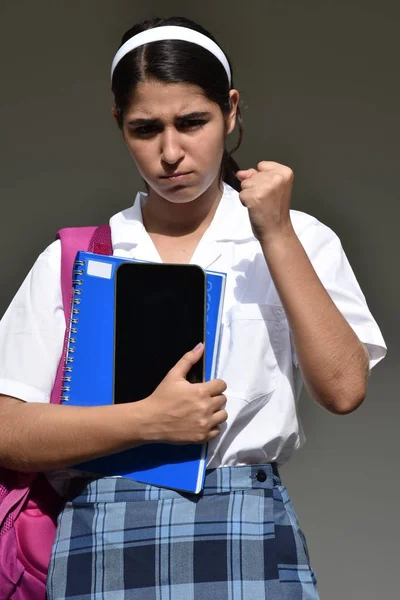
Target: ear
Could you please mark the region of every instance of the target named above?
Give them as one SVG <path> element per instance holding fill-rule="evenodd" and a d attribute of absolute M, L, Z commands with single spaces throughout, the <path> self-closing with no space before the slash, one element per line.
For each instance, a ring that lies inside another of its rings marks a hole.
<path fill-rule="evenodd" d="M 118 114 L 117 110 L 115 106 L 113 106 L 112 109 L 112 114 L 116 122 L 118 122 Z"/>
<path fill-rule="evenodd" d="M 118 117 L 119 117 L 117 108 L 114 105 L 111 112 L 121 132 L 124 139 L 125 139 L 124 133 L 123 126 L 120 125 Z"/>
<path fill-rule="evenodd" d="M 226 123 L 226 132 L 228 136 L 234 129 L 236 122 L 237 110 L 239 103 L 240 95 L 237 89 L 233 89 L 229 91 L 230 105 L 230 112 L 227 118 Z"/>

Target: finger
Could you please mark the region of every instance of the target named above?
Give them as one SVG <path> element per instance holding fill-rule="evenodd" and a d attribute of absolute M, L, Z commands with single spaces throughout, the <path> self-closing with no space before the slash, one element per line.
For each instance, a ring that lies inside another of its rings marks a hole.
<path fill-rule="evenodd" d="M 255 187 L 253 186 L 257 185 L 257 180 L 256 175 L 258 175 L 258 173 L 246 179 L 241 182 L 241 190 L 249 189 Z"/>
<path fill-rule="evenodd" d="M 220 426 L 227 421 L 228 415 L 226 411 L 222 410 L 220 411 L 214 415 L 210 423 L 210 430 L 209 435 L 211 435 L 214 437 L 220 433 Z"/>
<path fill-rule="evenodd" d="M 279 171 L 287 168 L 286 166 L 276 162 L 272 161 L 260 161 L 257 165 L 258 172 L 259 171 L 277 170 Z"/>
<path fill-rule="evenodd" d="M 214 412 L 218 412 L 226 406 L 227 399 L 225 395 L 221 393 L 221 395 L 213 397 L 211 406 L 214 411 Z"/>
<path fill-rule="evenodd" d="M 219 410 L 221 411 L 216 412 L 213 416 L 210 421 L 211 426 L 211 430 L 217 427 L 226 421 L 228 417 L 228 412 L 224 409 Z"/>
<path fill-rule="evenodd" d="M 243 181 L 250 178 L 251 177 L 258 172 L 257 171 L 257 170 L 253 168 L 246 170 L 240 170 L 236 172 L 236 175 L 240 181 Z"/>
<path fill-rule="evenodd" d="M 260 161 L 257 166 L 259 172 L 275 172 L 280 174 L 284 176 L 285 178 L 290 180 L 294 178 L 294 174 L 292 170 L 288 167 L 279 163 L 274 162 L 270 161 Z"/>
<path fill-rule="evenodd" d="M 176 364 L 170 371 L 170 374 L 176 377 L 181 378 L 185 378 L 190 370 L 199 360 L 202 356 L 204 352 L 204 344 L 200 343 L 200 344 L 190 351 L 185 354 Z"/>
<path fill-rule="evenodd" d="M 243 206 L 248 207 L 252 205 L 254 201 L 254 191 L 250 189 L 246 189 L 248 190 L 242 190 L 239 194 L 239 198 Z"/>
<path fill-rule="evenodd" d="M 218 396 L 224 393 L 227 388 L 227 386 L 226 382 L 220 379 L 214 379 L 212 380 L 207 382 L 203 384 L 199 384 L 205 386 L 207 393 L 212 397 Z"/>
<path fill-rule="evenodd" d="M 217 437 L 220 433 L 220 429 L 221 428 L 217 427 L 213 429 L 209 432 L 209 433 L 207 437 L 207 441 L 211 441 Z"/>

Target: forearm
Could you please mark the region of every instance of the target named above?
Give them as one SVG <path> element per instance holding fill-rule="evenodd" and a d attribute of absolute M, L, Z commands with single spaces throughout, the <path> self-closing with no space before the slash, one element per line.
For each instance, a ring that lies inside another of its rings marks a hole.
<path fill-rule="evenodd" d="M 368 360 L 363 346 L 334 303 L 320 281 L 298 238 L 290 224 L 284 235 L 260 243 L 272 277 L 286 313 L 291 330 L 301 372 L 307 388 L 314 399 L 333 413 L 344 413 L 351 412 L 363 401 L 366 391 L 366 378 L 368 371 Z"/>
<path fill-rule="evenodd" d="M 126 449 L 143 442 L 146 421 L 142 403 L 123 404 L 116 406 L 91 407 L 89 408 L 24 402 L 4 396 L 0 400 L 0 423 L 2 423 L 0 443 L 0 465 L 22 471 L 46 471 L 69 466 L 80 462 Z"/>
<path fill-rule="evenodd" d="M 139 401 L 98 407 L 82 407 L 24 402 L 15 398 L 0 395 L 0 466 L 22 471 L 44 471 L 71 466 L 78 463 L 124 450 L 143 443 L 189 443 L 202 444 L 215 438 L 219 433 L 219 426 L 227 419 L 225 394 L 226 382 L 216 379 L 200 384 L 191 384 L 185 379 L 191 368 L 202 356 L 205 347 L 201 344 L 186 353 L 168 373 L 150 396 Z"/>

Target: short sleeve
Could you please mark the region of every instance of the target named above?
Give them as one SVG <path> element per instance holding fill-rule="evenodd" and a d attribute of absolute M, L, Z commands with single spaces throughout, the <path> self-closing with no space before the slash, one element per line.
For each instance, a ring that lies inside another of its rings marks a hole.
<path fill-rule="evenodd" d="M 299 218 L 297 234 L 320 280 L 341 313 L 357 335 L 361 342 L 365 344 L 370 356 L 370 369 L 383 359 L 386 353 L 386 345 L 378 325 L 370 311 L 365 297 L 360 287 L 342 246 L 340 239 L 330 228 L 324 225 L 317 220 L 302 213 L 296 213 L 311 220 L 304 228 Z M 297 359 L 293 348 L 293 361 L 297 366 Z"/>
<path fill-rule="evenodd" d="M 57 241 L 52 244 L 40 255 L 15 296 L 0 322 L 0 393 L 33 402 L 49 402 L 62 350 L 65 330 L 65 320 L 62 301 L 60 280 L 61 244 Z"/>

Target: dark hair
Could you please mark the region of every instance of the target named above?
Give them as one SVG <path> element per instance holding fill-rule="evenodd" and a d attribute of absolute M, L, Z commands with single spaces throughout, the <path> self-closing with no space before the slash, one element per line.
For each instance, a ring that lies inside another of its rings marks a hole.
<path fill-rule="evenodd" d="M 220 62 L 212 53 L 200 46 L 185 41 L 175 40 L 163 40 L 141 46 L 125 55 L 116 66 L 112 80 L 112 85 L 118 124 L 122 129 L 123 115 L 131 100 L 134 89 L 139 82 L 150 79 L 168 83 L 183 83 L 195 85 L 202 89 L 208 99 L 218 105 L 224 115 L 229 114 L 230 108 L 229 92 L 231 88 L 224 68 Z M 182 17 L 172 17 L 168 18 L 157 18 L 139 23 L 127 31 L 122 38 L 121 46 L 129 39 L 141 32 L 156 27 L 170 25 L 186 27 L 197 31 L 216 41 L 207 30 L 192 21 Z M 239 138 L 235 147 L 229 152 L 225 149 L 221 166 L 221 179 L 239 191 L 240 183 L 236 176 L 236 171 L 240 169 L 231 154 L 240 147 L 243 135 L 243 124 L 239 106 L 237 112 L 237 121 L 239 129 Z"/>

